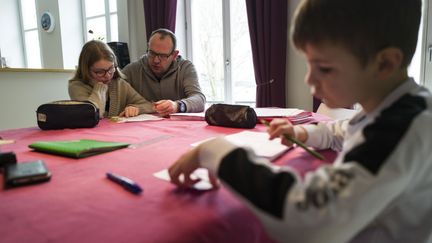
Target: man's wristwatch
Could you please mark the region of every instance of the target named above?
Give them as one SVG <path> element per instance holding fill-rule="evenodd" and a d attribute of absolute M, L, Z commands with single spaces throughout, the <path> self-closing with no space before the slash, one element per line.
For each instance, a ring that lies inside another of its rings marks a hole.
<path fill-rule="evenodd" d="M 186 111 L 186 107 L 185 103 L 181 101 L 177 101 L 178 108 L 178 112 L 181 113 L 185 113 Z"/>

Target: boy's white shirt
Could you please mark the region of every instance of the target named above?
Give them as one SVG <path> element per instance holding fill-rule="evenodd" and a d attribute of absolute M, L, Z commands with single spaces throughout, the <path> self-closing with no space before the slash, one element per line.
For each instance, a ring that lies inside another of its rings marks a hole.
<path fill-rule="evenodd" d="M 273 238 L 282 242 L 329 242 L 333 243 L 344 242 L 432 242 L 432 155 L 431 151 L 432 147 L 432 114 L 430 93 L 416 84 L 413 79 L 409 79 L 394 91 L 373 111 L 366 116 L 362 111 L 350 120 L 327 123 L 321 123 L 316 126 L 304 126 L 309 133 L 307 145 L 319 148 L 332 148 L 340 151 L 333 165 L 323 166 L 313 172 L 308 172 L 303 180 L 297 179 L 286 195 L 282 219 L 277 218 L 258 208 L 235 191 L 255 213 Z M 345 153 L 365 140 L 361 130 L 376 119 L 384 109 L 407 93 L 426 96 L 427 108 L 415 118 L 406 133 L 399 141 L 398 145 L 387 158 L 378 173 L 374 175 L 358 163 L 343 163 Z M 223 158 L 236 147 L 219 137 L 202 145 L 200 151 L 201 165 L 216 173 Z M 307 190 L 320 190 L 331 199 L 322 207 L 312 207 L 306 210 L 299 210 L 297 205 L 305 200 Z M 338 175 L 340 171 L 352 176 L 349 183 L 336 194 L 329 192 L 329 177 Z M 253 162 L 266 164 L 273 172 L 290 170 L 286 168 L 280 168 L 257 159 L 250 151 L 248 156 Z"/>

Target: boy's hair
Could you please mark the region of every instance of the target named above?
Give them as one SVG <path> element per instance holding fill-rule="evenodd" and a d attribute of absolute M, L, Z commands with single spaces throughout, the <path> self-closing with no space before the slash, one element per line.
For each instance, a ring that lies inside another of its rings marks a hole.
<path fill-rule="evenodd" d="M 113 76 L 113 80 L 119 77 L 123 78 L 125 76 L 117 69 L 117 60 L 115 55 L 111 48 L 105 43 L 99 40 L 91 40 L 84 44 L 80 54 L 79 59 L 78 66 L 74 78 L 71 80 L 80 80 L 86 83 L 89 83 L 91 76 L 90 71 L 91 73 L 91 68 L 93 64 L 101 60 L 106 60 L 114 63 L 115 69 L 116 69 Z"/>
<path fill-rule="evenodd" d="M 297 9 L 291 31 L 292 40 L 296 48 L 304 50 L 307 44 L 319 44 L 328 43 L 343 46 L 358 58 L 363 66 L 381 50 L 388 47 L 394 47 L 400 49 L 403 54 L 402 67 L 407 67 L 411 61 L 413 55 L 417 44 L 418 32 L 421 16 L 421 0 L 303 0 Z"/>

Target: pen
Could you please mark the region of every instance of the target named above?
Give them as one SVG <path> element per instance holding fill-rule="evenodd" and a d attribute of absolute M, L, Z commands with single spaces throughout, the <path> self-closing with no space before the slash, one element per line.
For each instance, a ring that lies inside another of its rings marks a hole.
<path fill-rule="evenodd" d="M 142 192 L 142 190 L 140 186 L 130 179 L 125 177 L 108 172 L 106 174 L 108 179 L 109 179 L 114 182 L 119 184 L 120 185 L 125 189 L 135 194 L 138 194 Z"/>
<path fill-rule="evenodd" d="M 304 144 L 298 140 L 286 134 L 283 134 L 284 138 L 293 143 L 296 144 L 302 148 L 307 152 L 313 156 L 321 160 L 325 160 L 325 159 L 322 155 L 317 152 L 310 149 Z M 261 123 L 268 127 L 270 126 L 270 123 L 267 121 L 263 119 L 260 119 Z"/>

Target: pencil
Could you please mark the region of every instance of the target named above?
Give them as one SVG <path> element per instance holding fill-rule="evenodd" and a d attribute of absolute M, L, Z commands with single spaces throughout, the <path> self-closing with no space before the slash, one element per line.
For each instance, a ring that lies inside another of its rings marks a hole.
<path fill-rule="evenodd" d="M 326 159 L 322 155 L 317 152 L 310 149 L 303 143 L 296 139 L 286 134 L 283 134 L 284 138 L 293 143 L 296 144 L 302 148 L 307 152 L 313 156 L 321 160 L 325 160 Z M 270 126 L 270 123 L 267 121 L 263 119 L 260 119 L 261 123 L 268 127 Z"/>

